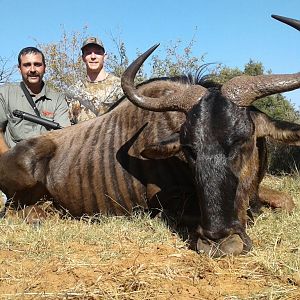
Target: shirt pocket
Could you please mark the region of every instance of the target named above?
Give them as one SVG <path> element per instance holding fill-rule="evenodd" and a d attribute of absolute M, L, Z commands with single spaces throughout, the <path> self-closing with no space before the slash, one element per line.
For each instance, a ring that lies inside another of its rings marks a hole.
<path fill-rule="evenodd" d="M 49 111 L 45 110 L 42 110 L 40 114 L 40 117 L 44 119 L 46 119 L 50 121 L 53 121 L 54 119 L 54 112 Z"/>
<path fill-rule="evenodd" d="M 11 127 L 15 127 L 19 125 L 22 121 L 22 118 L 17 117 L 15 116 L 11 113 L 7 114 L 7 116 L 8 123 Z"/>

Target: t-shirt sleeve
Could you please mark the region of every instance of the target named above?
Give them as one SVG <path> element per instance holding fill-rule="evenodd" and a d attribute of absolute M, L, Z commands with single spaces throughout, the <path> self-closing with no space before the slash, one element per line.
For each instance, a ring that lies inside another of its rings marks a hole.
<path fill-rule="evenodd" d="M 0 90 L 0 128 L 4 131 L 7 124 L 7 120 L 8 122 L 7 118 L 6 109 L 5 99 L 2 92 Z"/>
<path fill-rule="evenodd" d="M 58 99 L 56 108 L 54 114 L 54 121 L 58 123 L 63 127 L 67 127 L 67 126 L 71 125 L 71 123 L 69 117 L 69 111 L 67 103 L 63 94 L 60 94 L 59 98 Z"/>

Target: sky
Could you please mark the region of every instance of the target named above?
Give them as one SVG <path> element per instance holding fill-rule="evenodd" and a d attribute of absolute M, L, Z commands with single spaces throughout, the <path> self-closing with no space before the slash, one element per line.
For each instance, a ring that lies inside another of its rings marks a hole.
<path fill-rule="evenodd" d="M 184 1 L 168 0 L 154 0 L 150 1 L 126 0 L 95 1 L 33 0 L 29 1 L 19 0 L 0 0 L 1 16 L 1 25 L 0 36 L 1 44 L 0 57 L 9 59 L 12 65 L 17 61 L 17 54 L 23 47 L 59 41 L 62 35 L 63 29 L 67 32 L 81 32 L 86 25 L 88 35 L 100 37 L 108 53 L 113 47 L 112 36 L 120 37 L 125 43 L 129 59 L 133 60 L 136 56 L 137 51 L 142 52 L 157 43 L 161 44 L 160 50 L 179 39 L 185 46 L 194 38 L 193 56 L 201 57 L 203 54 L 206 63 L 220 63 L 231 68 L 243 68 L 250 59 L 263 63 L 265 70 L 271 70 L 274 74 L 300 72 L 300 32 L 293 28 L 271 18 L 271 13 L 300 20 L 300 0 L 294 0 L 188 0 Z M 300 109 L 300 90 L 283 94 L 294 104 L 296 109 Z"/>

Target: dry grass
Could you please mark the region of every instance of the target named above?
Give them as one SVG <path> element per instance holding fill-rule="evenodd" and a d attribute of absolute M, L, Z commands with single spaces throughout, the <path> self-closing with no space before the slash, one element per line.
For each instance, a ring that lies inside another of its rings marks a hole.
<path fill-rule="evenodd" d="M 300 196 L 300 183 L 299 178 L 286 177 L 282 178 L 269 177 L 264 180 L 267 185 L 289 192 L 297 203 L 296 211 L 290 215 L 265 209 L 263 214 L 256 219 L 254 225 L 247 230 L 253 241 L 254 249 L 245 256 L 212 259 L 204 255 L 200 255 L 188 249 L 186 245 L 177 235 L 172 233 L 161 221 L 152 219 L 146 216 L 137 215 L 131 218 L 117 217 L 106 218 L 101 216 L 96 223 L 90 219 L 77 221 L 69 219 L 60 219 L 56 214 L 39 227 L 30 226 L 18 219 L 1 219 L 0 224 L 0 299 L 7 299 L 219 299 L 300 299 Z"/>

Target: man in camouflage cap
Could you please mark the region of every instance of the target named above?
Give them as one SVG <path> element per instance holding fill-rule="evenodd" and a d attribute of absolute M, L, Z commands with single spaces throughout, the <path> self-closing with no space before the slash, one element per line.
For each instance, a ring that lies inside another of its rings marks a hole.
<path fill-rule="evenodd" d="M 72 95 L 69 106 L 71 119 L 75 124 L 95 117 L 105 113 L 123 94 L 120 78 L 113 75 L 107 72 L 104 67 L 104 63 L 106 58 L 106 53 L 102 41 L 95 37 L 90 37 L 84 41 L 81 49 L 82 51 L 82 59 L 86 67 L 86 78 L 77 82 L 71 89 L 68 94 Z"/>

